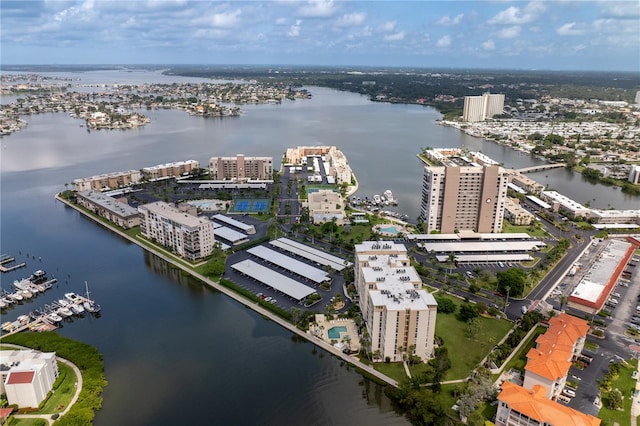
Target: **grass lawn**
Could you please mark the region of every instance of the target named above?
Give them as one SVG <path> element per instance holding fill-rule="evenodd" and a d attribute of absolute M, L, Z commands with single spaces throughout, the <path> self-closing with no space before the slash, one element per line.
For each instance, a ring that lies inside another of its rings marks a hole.
<path fill-rule="evenodd" d="M 63 363 L 58 363 L 59 373 L 60 373 L 58 378 L 54 384 L 53 392 L 41 409 L 33 413 L 35 414 L 50 414 L 62 412 L 69 404 L 75 392 L 75 388 L 77 380 L 76 376 L 72 368 Z"/>
<path fill-rule="evenodd" d="M 532 236 L 537 237 L 543 237 L 546 235 L 546 231 L 542 228 L 536 227 L 532 231 L 530 225 L 514 225 L 504 220 L 503 227 L 503 233 L 526 233 Z"/>
<path fill-rule="evenodd" d="M 31 426 L 42 425 L 42 419 L 32 418 L 20 419 L 13 417 L 12 416 L 10 423 L 7 423 L 13 426 Z"/>
<path fill-rule="evenodd" d="M 444 380 L 465 379 L 469 374 L 488 353 L 491 348 L 504 337 L 513 324 L 506 320 L 480 317 L 480 329 L 475 337 L 469 337 L 466 323 L 459 321 L 454 314 L 438 313 L 436 323 L 436 335 L 442 338 L 447 349 L 452 363 L 451 369 L 447 371 Z M 462 302 L 456 298 L 450 297 L 459 306 Z"/>
<path fill-rule="evenodd" d="M 603 405 L 598 416 L 600 419 L 607 420 L 611 424 L 616 423 L 622 425 L 626 425 L 631 424 L 631 408 L 633 392 L 635 388 L 636 380 L 631 378 L 633 371 L 637 369 L 638 360 L 633 360 L 629 362 L 629 368 L 621 365 L 619 377 L 612 382 L 612 389 L 619 389 L 622 393 L 624 399 L 623 403 L 625 407 L 620 411 L 607 409 L 608 396 L 608 392 L 603 392 Z"/>
<path fill-rule="evenodd" d="M 402 362 L 396 362 L 390 363 L 380 362 L 378 363 L 374 363 L 373 366 L 376 370 L 398 381 L 399 382 L 407 378 Z"/>
<path fill-rule="evenodd" d="M 515 356 L 511 358 L 511 359 L 502 370 L 503 372 L 508 371 L 511 369 L 515 369 L 523 371 L 527 361 L 526 356 L 527 352 L 533 347 L 535 346 L 535 341 L 537 337 L 547 331 L 548 327 L 538 326 L 535 331 L 531 336 L 529 340 L 523 345 Z M 494 381 L 499 376 L 494 376 Z"/>

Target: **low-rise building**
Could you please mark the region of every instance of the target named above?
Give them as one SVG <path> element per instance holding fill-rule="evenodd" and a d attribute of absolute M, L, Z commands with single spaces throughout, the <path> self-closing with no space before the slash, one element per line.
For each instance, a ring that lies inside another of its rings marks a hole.
<path fill-rule="evenodd" d="M 246 157 L 242 154 L 237 154 L 237 157 L 211 157 L 209 160 L 210 178 L 214 180 L 237 180 L 241 181 L 252 180 L 269 180 L 273 179 L 273 157 Z"/>
<path fill-rule="evenodd" d="M 140 225 L 140 217 L 137 209 L 128 205 L 126 202 L 121 202 L 99 191 L 90 190 L 88 191 L 81 191 L 76 193 L 76 199 L 79 205 L 84 207 L 98 215 L 123 228 L 128 229 Z"/>
<path fill-rule="evenodd" d="M 174 162 L 148 167 L 142 168 L 142 173 L 145 178 L 149 180 L 154 180 L 166 178 L 178 178 L 187 175 L 192 171 L 200 169 L 200 165 L 198 161 L 194 160 L 185 160 L 187 161 Z"/>
<path fill-rule="evenodd" d="M 139 183 L 141 181 L 142 175 L 139 170 L 131 170 L 127 171 L 116 172 L 78 179 L 74 179 L 73 183 L 76 191 L 81 191 L 96 190 L 100 191 L 105 190 L 111 190 L 121 188 Z"/>
<path fill-rule="evenodd" d="M 299 146 L 299 147 L 287 149 L 286 156 L 286 161 L 290 164 L 308 164 L 308 157 L 320 157 L 325 169 L 326 176 L 334 178 L 338 185 L 344 184 L 351 185 L 352 171 L 344 154 L 334 146 Z M 318 172 L 317 168 L 315 171 Z"/>
<path fill-rule="evenodd" d="M 504 216 L 506 220 L 515 225 L 529 225 L 534 219 L 534 215 L 528 211 L 523 208 L 519 203 L 517 199 L 505 198 L 505 207 Z"/>
<path fill-rule="evenodd" d="M 563 313 L 550 319 L 548 330 L 536 339 L 536 346 L 527 353 L 527 362 L 525 369 L 524 387 L 531 390 L 536 386 L 544 386 L 546 398 L 555 400 L 560 394 L 564 388 L 568 372 L 572 362 L 582 351 L 589 328 L 588 321 Z"/>
<path fill-rule="evenodd" d="M 143 236 L 168 248 L 188 260 L 193 261 L 206 257 L 213 252 L 215 242 L 214 235 L 214 223 L 205 217 L 196 217 L 185 212 L 181 212 L 170 204 L 158 201 L 140 206 L 138 210 L 141 216 L 140 229 Z"/>
<path fill-rule="evenodd" d="M 600 426 L 601 420 L 595 417 L 565 406 L 557 402 L 546 398 L 547 390 L 542 385 L 535 385 L 530 390 L 513 383 L 507 381 L 502 384 L 502 389 L 498 396 L 498 408 L 495 421 L 496 426 L 563 426 L 567 425 L 578 426 Z"/>
<path fill-rule="evenodd" d="M 310 192 L 308 196 L 307 206 L 309 210 L 309 216 L 313 223 L 316 224 L 334 221 L 338 225 L 343 225 L 345 221 L 344 204 L 344 200 L 340 194 L 331 190 L 321 190 L 314 192 Z"/>
<path fill-rule="evenodd" d="M 551 204 L 553 211 L 558 211 L 571 217 L 589 217 L 590 209 L 575 201 L 555 191 L 542 191 L 541 198 Z"/>

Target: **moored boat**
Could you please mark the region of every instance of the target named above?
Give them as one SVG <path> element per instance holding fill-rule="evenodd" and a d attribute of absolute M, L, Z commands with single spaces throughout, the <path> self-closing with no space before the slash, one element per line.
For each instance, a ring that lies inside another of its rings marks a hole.
<path fill-rule="evenodd" d="M 60 316 L 67 318 L 72 316 L 73 314 L 73 313 L 68 307 L 64 307 L 59 308 L 57 312 Z"/>
<path fill-rule="evenodd" d="M 65 293 L 64 296 L 69 302 L 76 303 L 77 298 L 78 300 L 78 296 L 76 293 L 70 292 L 69 293 Z"/>
<path fill-rule="evenodd" d="M 61 321 L 62 321 L 62 317 L 55 313 L 56 312 L 51 312 L 53 313 L 48 314 L 46 318 L 51 322 L 53 323 L 57 323 Z"/>
<path fill-rule="evenodd" d="M 78 315 L 84 313 L 85 311 L 84 307 L 79 303 L 75 303 L 77 304 L 73 304 L 69 307 L 74 314 Z"/>

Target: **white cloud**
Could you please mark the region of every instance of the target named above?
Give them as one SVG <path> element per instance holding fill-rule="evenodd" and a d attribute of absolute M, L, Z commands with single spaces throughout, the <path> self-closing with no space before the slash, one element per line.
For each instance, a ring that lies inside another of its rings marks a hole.
<path fill-rule="evenodd" d="M 276 19 L 275 24 L 278 25 L 285 25 L 287 21 L 287 19 L 283 17 L 279 17 L 281 18 Z"/>
<path fill-rule="evenodd" d="M 450 46 L 451 44 L 451 38 L 449 35 L 445 35 L 436 42 L 436 46 L 441 48 L 445 48 Z"/>
<path fill-rule="evenodd" d="M 291 26 L 289 32 L 288 30 L 287 35 L 290 37 L 298 37 L 300 33 L 302 20 L 296 20 L 296 23 Z"/>
<path fill-rule="evenodd" d="M 211 18 L 211 23 L 214 27 L 219 28 L 233 28 L 239 24 L 239 17 L 242 13 L 240 9 L 232 12 L 226 12 L 214 14 Z"/>
<path fill-rule="evenodd" d="M 400 41 L 404 39 L 405 38 L 405 34 L 404 30 L 393 34 L 385 35 L 384 38 L 385 41 Z"/>
<path fill-rule="evenodd" d="M 309 0 L 306 5 L 303 6 L 298 9 L 297 14 L 298 16 L 310 18 L 325 18 L 332 17 L 337 11 L 337 7 L 333 0 Z"/>
<path fill-rule="evenodd" d="M 366 13 L 352 13 L 350 14 L 345 14 L 337 20 L 337 25 L 341 27 L 346 27 L 357 26 L 363 24 L 366 18 Z"/>
<path fill-rule="evenodd" d="M 584 33 L 584 29 L 580 28 L 576 22 L 571 22 L 563 25 L 555 30 L 557 34 L 562 36 L 566 36 L 583 35 Z"/>
<path fill-rule="evenodd" d="M 493 40 L 487 40 L 481 44 L 482 48 L 487 51 L 490 51 L 495 49 L 495 44 Z"/>
<path fill-rule="evenodd" d="M 516 25 L 517 26 L 507 27 L 502 29 L 496 33 L 497 36 L 501 38 L 513 38 L 517 37 L 520 33 L 521 29 L 521 27 Z"/>
<path fill-rule="evenodd" d="M 522 9 L 518 7 L 512 6 L 500 12 L 488 21 L 489 24 L 518 25 L 532 22 L 538 18 L 538 16 L 546 10 L 546 6 L 539 1 L 535 1 L 528 4 Z"/>
<path fill-rule="evenodd" d="M 385 32 L 391 32 L 395 30 L 396 25 L 396 21 L 388 21 L 379 26 L 380 31 Z"/>
<path fill-rule="evenodd" d="M 459 14 L 452 18 L 448 16 L 443 16 L 438 22 L 439 25 L 448 26 L 458 25 L 461 21 L 464 16 L 464 14 Z"/>

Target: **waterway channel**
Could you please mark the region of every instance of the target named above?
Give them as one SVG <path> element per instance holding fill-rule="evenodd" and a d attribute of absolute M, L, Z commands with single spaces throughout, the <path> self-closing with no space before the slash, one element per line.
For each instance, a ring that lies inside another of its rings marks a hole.
<path fill-rule="evenodd" d="M 416 156 L 421 147 L 463 146 L 480 151 L 510 167 L 524 167 L 542 163 L 526 154 L 462 134 L 457 130 L 437 125 L 438 112 L 422 106 L 373 103 L 360 95 L 312 87 L 313 99 L 292 101 L 277 105 L 246 105 L 242 117 L 219 119 L 194 118 L 181 111 L 144 111 L 153 121 L 143 128 L 125 131 L 87 131 L 79 121 L 60 113 L 29 116 L 27 128 L 1 140 L 0 250 L 28 263 L 27 267 L 0 277 L 1 288 L 9 288 L 12 281 L 41 268 L 60 279 L 57 286 L 36 299 L 2 314 L 11 319 L 59 298 L 67 291 L 83 292 L 87 280 L 91 294 L 102 306 L 102 315 L 68 323 L 58 332 L 96 346 L 103 353 L 109 386 L 105 389 L 103 409 L 97 413 L 95 425 L 128 424 L 373 424 L 402 424 L 406 421 L 394 413 L 381 388 L 365 380 L 342 363 L 306 342 L 296 342 L 287 332 L 248 309 L 178 273 L 162 261 L 53 200 L 53 196 L 74 179 L 114 171 L 133 169 L 172 161 L 194 159 L 206 167 L 209 157 L 221 155 L 273 156 L 277 167 L 286 148 L 301 145 L 334 144 L 344 151 L 360 183 L 359 196 L 370 196 L 390 188 L 401 202 L 397 210 L 414 218 L 418 216 L 422 167 Z M 582 202 L 595 197 L 592 206 L 607 203 L 618 208 L 637 208 L 639 198 L 629 199 L 618 191 L 592 186 L 577 176 L 568 195 Z M 559 188 L 568 178 L 563 170 L 543 172 L 550 187 Z M 104 72 L 105 83 L 127 82 L 125 76 Z M 148 73 L 149 82 L 158 74 Z M 101 78 L 92 73 L 92 82 Z"/>

